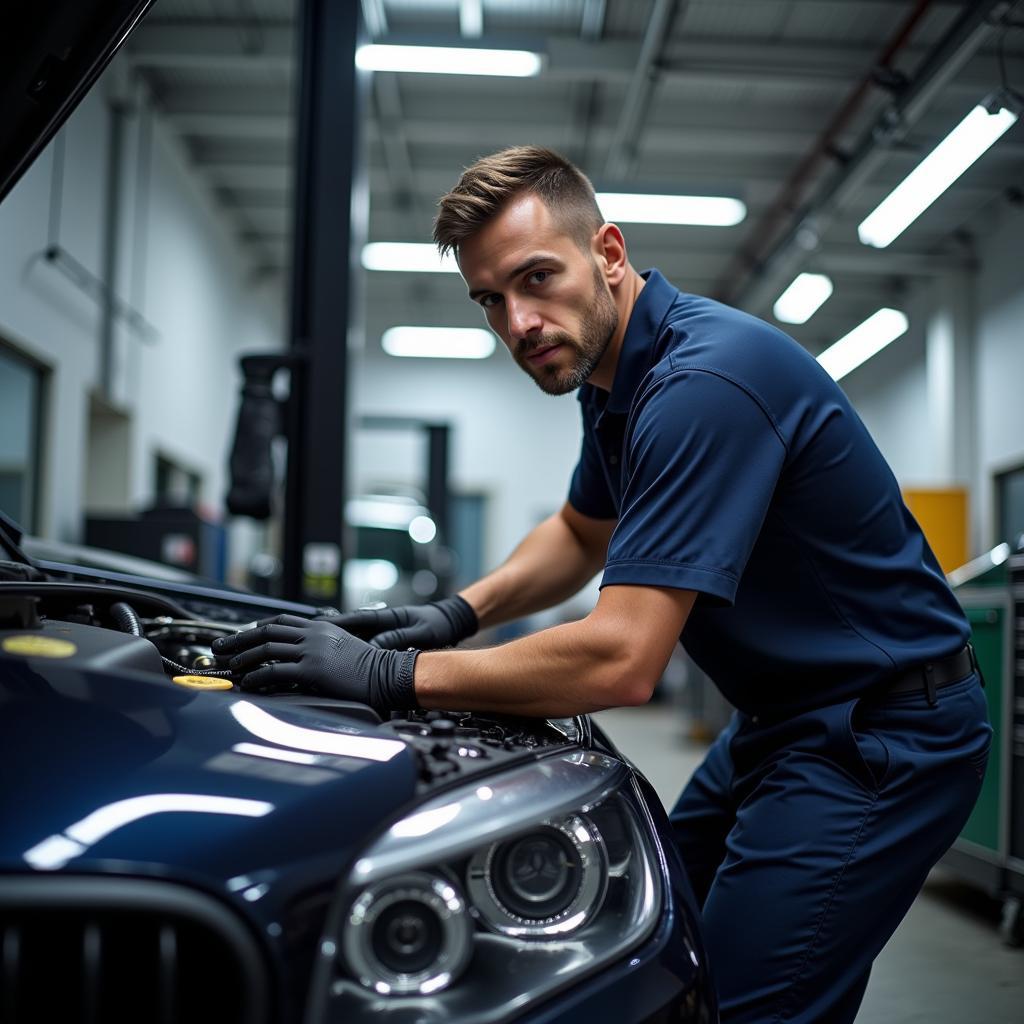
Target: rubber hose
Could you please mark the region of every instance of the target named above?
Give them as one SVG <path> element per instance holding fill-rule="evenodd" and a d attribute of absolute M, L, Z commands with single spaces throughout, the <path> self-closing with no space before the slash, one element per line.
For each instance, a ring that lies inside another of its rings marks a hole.
<path fill-rule="evenodd" d="M 141 638 L 144 634 L 140 618 L 132 606 L 125 602 L 116 602 L 110 605 L 110 613 L 119 630 Z"/>

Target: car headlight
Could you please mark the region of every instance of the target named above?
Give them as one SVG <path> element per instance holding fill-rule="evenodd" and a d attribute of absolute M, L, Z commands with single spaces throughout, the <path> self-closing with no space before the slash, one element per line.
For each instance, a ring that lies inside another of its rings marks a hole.
<path fill-rule="evenodd" d="M 470 955 L 473 926 L 467 913 L 465 903 L 455 887 L 444 877 L 418 872 L 399 876 L 367 887 L 352 906 L 344 933 L 344 956 L 361 983 L 382 993 L 427 992 L 442 988 L 461 973 Z"/>
<path fill-rule="evenodd" d="M 467 875 L 467 887 L 474 906 L 486 923 L 497 932 L 512 936 L 552 937 L 573 931 L 585 923 L 599 907 L 607 885 L 607 865 L 601 834 L 592 823 L 577 814 L 558 822 L 546 824 L 515 838 L 495 843 L 477 852 L 470 860 Z"/>
<path fill-rule="evenodd" d="M 661 907 L 661 873 L 653 829 L 628 767 L 616 760 L 597 753 L 578 751 L 535 761 L 436 797 L 390 827 L 358 860 L 331 908 L 314 982 L 310 1017 L 359 1021 L 379 1010 L 408 1011 L 410 1020 L 484 1023 L 502 1019 L 567 986 L 642 943 L 656 926 Z"/>

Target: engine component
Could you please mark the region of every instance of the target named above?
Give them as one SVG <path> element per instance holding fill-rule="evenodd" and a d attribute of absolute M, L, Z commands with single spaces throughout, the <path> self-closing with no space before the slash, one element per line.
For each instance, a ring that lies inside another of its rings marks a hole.
<path fill-rule="evenodd" d="M 163 664 L 159 652 L 149 640 L 105 628 L 80 623 L 46 620 L 35 630 L 0 630 L 0 653 L 5 657 L 54 660 L 59 659 L 74 667 L 100 671 L 136 671 L 153 673 L 164 677 Z"/>

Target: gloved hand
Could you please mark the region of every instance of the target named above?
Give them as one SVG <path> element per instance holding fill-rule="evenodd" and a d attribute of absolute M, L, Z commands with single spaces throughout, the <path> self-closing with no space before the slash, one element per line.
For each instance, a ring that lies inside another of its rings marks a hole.
<path fill-rule="evenodd" d="M 296 686 L 300 689 L 367 704 L 380 711 L 417 708 L 413 679 L 416 650 L 398 652 L 374 647 L 325 620 L 313 620 L 285 614 L 261 622 L 254 628 L 215 640 L 212 646 L 214 654 L 241 678 L 240 686 L 247 690 L 265 691 Z"/>
<path fill-rule="evenodd" d="M 413 605 L 379 609 L 365 609 L 328 617 L 325 620 L 365 640 L 371 641 L 375 647 L 387 649 L 403 649 L 411 646 L 423 650 L 435 649 L 452 646 L 475 633 L 479 626 L 477 616 L 471 606 L 459 594 L 451 597 L 421 605 Z"/>

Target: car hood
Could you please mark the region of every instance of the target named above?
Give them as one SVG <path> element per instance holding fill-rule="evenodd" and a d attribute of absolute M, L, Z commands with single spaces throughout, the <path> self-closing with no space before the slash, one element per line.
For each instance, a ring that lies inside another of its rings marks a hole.
<path fill-rule="evenodd" d="M 65 121 L 152 4 L 154 0 L 59 0 L 43 5 L 8 5 L 3 15 L 3 34 L 0 38 L 0 54 L 5 72 L 0 80 L 0 108 L 5 112 L 0 134 L 0 200 L 5 196 Z"/>
<path fill-rule="evenodd" d="M 43 669 L 27 662 L 6 664 L 0 682 L 0 749 L 4 750 L 5 784 L 0 801 L 0 871 L 107 871 L 181 878 L 223 891 L 293 875 L 292 890 L 323 875 L 335 876 L 364 843 L 414 796 L 417 767 L 412 751 L 391 733 L 355 720 L 236 693 L 187 690 L 153 677 L 108 674 L 56 666 Z"/>

